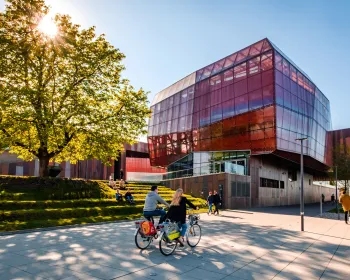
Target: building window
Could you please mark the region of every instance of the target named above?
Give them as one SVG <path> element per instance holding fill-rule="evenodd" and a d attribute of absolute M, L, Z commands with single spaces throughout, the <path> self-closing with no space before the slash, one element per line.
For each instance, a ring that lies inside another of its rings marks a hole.
<path fill-rule="evenodd" d="M 277 180 L 270 179 L 264 178 L 260 178 L 260 187 L 273 188 L 277 188 L 278 190 L 279 186 L 279 181 Z M 283 183 L 283 189 L 284 187 L 284 181 Z"/>
<path fill-rule="evenodd" d="M 288 171 L 288 178 L 290 182 L 297 181 L 297 171 L 295 170 L 291 170 L 293 171 Z"/>
<path fill-rule="evenodd" d="M 234 197 L 250 197 L 250 184 L 251 183 L 247 182 L 233 181 L 235 182 L 231 182 L 231 196 Z"/>
<path fill-rule="evenodd" d="M 280 181 L 280 189 L 284 189 L 284 181 Z"/>

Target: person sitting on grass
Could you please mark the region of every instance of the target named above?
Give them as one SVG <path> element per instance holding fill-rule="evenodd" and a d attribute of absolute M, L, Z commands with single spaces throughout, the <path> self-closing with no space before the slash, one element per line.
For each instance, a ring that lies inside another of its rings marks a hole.
<path fill-rule="evenodd" d="M 134 199 L 134 198 L 131 193 L 130 189 L 128 187 L 126 194 L 125 192 L 124 196 L 126 200 L 129 204 L 135 204 Z"/>
<path fill-rule="evenodd" d="M 122 195 L 119 190 L 118 188 L 116 191 L 116 200 L 117 202 L 121 202 L 122 200 Z"/>
<path fill-rule="evenodd" d="M 116 187 L 116 183 L 110 175 L 109 182 L 109 187 L 111 187 L 113 189 L 117 188 Z"/>
<path fill-rule="evenodd" d="M 125 183 L 123 179 L 121 179 L 119 183 L 119 187 L 121 190 L 125 190 Z"/>

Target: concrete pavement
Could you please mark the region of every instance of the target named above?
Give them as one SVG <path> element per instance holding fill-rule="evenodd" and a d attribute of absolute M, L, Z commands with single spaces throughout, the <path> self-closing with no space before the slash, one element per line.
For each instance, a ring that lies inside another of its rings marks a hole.
<path fill-rule="evenodd" d="M 159 252 L 157 243 L 145 251 L 138 250 L 134 244 L 134 224 L 130 222 L 90 226 L 14 235 L 0 237 L 0 279 L 63 279 L 67 280 L 80 279 L 192 279 L 225 279 L 229 280 L 272 279 L 276 280 L 287 279 L 350 279 L 350 227 L 343 222 L 310 217 L 305 218 L 305 232 L 300 232 L 300 217 L 292 214 L 276 214 L 274 209 L 272 214 L 254 211 L 223 211 L 221 217 L 202 215 L 200 220 L 203 236 L 199 246 L 194 249 L 187 248 L 177 251 L 173 256 L 165 257 Z M 284 212 L 282 207 L 280 212 Z"/>

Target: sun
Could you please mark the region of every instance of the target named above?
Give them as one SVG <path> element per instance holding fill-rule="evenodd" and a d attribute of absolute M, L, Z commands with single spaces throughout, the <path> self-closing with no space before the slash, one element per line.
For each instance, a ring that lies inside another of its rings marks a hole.
<path fill-rule="evenodd" d="M 38 26 L 38 29 L 42 32 L 48 36 L 53 37 L 57 34 L 57 27 L 54 22 L 53 17 L 53 16 L 48 14 L 42 19 Z"/>

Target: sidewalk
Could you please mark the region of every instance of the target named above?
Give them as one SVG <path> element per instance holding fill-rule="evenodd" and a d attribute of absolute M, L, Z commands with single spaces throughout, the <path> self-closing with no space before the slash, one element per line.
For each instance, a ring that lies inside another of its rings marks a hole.
<path fill-rule="evenodd" d="M 175 279 L 187 280 L 200 279 L 225 279 L 229 280 L 272 279 L 350 279 L 350 227 L 343 222 L 311 217 L 305 217 L 305 232 L 300 232 L 300 217 L 292 214 L 276 214 L 277 208 L 269 213 L 250 211 L 223 211 L 221 217 L 202 215 L 200 221 L 203 237 L 198 247 L 192 250 L 187 248 L 177 251 L 173 256 L 165 257 L 159 252 L 157 244 L 142 252 L 134 246 L 134 226 L 132 222 L 81 227 L 0 237 L 0 279 L 63 279 L 67 280 L 80 279 Z M 281 213 L 292 213 L 284 208 L 280 208 Z"/>

